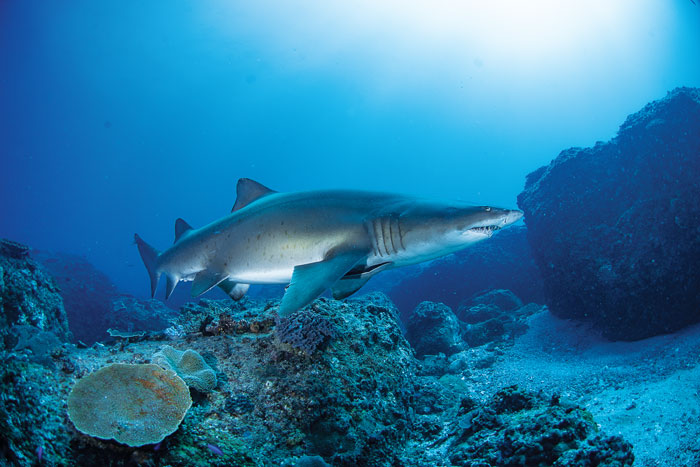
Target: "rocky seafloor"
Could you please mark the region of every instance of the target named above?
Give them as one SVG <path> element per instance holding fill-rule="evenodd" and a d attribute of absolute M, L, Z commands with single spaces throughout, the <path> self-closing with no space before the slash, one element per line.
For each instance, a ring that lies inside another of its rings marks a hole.
<path fill-rule="evenodd" d="M 113 330 L 113 340 L 88 346 L 76 345 L 41 323 L 41 310 L 33 308 L 42 287 L 62 307 L 51 278 L 17 246 L 12 256 L 2 256 L 1 312 L 16 319 L 3 328 L 0 421 L 0 459 L 6 465 L 286 465 L 290 466 L 555 465 L 631 465 L 634 457 L 631 444 L 598 425 L 592 412 L 556 391 L 527 391 L 506 382 L 476 393 L 472 382 L 490 369 L 527 329 L 527 319 L 544 312 L 540 306 L 523 304 L 509 291 L 493 291 L 465 304 L 460 314 L 472 323 L 460 320 L 447 306 L 424 301 L 411 321 L 431 332 L 403 334 L 396 309 L 386 296 L 377 293 L 342 302 L 323 298 L 285 320 L 276 318 L 277 301 L 203 301 L 183 307 L 160 332 L 130 332 Z M 142 398 L 120 389 L 138 381 L 141 389 L 155 387 L 145 376 L 127 376 L 113 364 L 137 364 L 142 369 L 154 362 L 182 377 L 190 394 L 178 394 L 186 411 L 181 423 L 169 411 L 176 398 L 154 390 L 160 405 L 144 406 Z M 84 410 L 96 399 L 109 402 L 109 410 Z M 101 428 L 125 443 L 93 437 Z M 162 426 L 170 435 L 155 443 L 152 433 Z M 99 385 L 85 376 L 100 374 L 103 378 Z M 477 338 L 484 342 L 472 346 L 466 341 Z M 134 314 L 142 320 L 145 307 Z M 45 310 L 55 317 L 55 307 Z M 82 387 L 71 392 L 83 378 Z M 140 432 L 146 425 L 149 436 Z"/>

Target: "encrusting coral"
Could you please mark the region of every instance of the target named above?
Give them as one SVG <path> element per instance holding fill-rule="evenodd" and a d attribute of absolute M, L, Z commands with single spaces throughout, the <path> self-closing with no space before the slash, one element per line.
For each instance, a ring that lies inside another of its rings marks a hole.
<path fill-rule="evenodd" d="M 216 373 L 205 361 L 199 353 L 191 349 L 180 351 L 170 346 L 164 346 L 161 350 L 154 355 L 152 361 L 157 364 L 167 369 L 175 371 L 184 381 L 188 386 L 200 392 L 205 393 L 212 391 L 217 385 Z"/>

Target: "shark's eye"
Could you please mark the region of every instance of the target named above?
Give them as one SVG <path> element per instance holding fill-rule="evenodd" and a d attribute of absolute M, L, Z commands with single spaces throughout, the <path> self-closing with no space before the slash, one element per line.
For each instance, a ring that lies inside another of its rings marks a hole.
<path fill-rule="evenodd" d="M 485 208 L 484 206 L 484 208 L 486 212 L 490 212 L 491 211 L 491 207 L 486 206 Z"/>

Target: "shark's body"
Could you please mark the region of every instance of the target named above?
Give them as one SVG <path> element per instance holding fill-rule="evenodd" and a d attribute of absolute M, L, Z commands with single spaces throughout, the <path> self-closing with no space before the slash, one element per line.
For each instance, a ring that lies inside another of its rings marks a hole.
<path fill-rule="evenodd" d="M 516 221 L 522 216 L 521 212 L 480 206 L 463 206 L 439 204 L 397 195 L 356 191 L 329 191 L 290 193 L 278 193 L 248 179 L 240 179 L 238 185 L 238 197 L 231 214 L 199 229 L 193 229 L 181 219 L 176 220 L 176 242 L 168 249 L 159 254 L 136 234 L 135 239 L 150 276 L 153 296 L 161 273 L 167 276 L 166 299 L 179 281 L 194 281 L 191 294 L 199 295 L 218 285 L 235 299 L 242 297 L 250 284 L 289 283 L 279 310 L 279 315 L 286 315 L 303 307 L 330 287 L 335 298 L 343 298 L 355 292 L 375 274 L 383 270 L 430 260 L 461 249 L 479 240 L 490 237 L 493 231 Z"/>

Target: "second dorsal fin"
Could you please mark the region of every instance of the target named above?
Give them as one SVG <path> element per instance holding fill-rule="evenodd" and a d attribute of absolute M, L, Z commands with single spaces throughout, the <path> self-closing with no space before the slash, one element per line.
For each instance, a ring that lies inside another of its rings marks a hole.
<path fill-rule="evenodd" d="M 175 223 L 175 243 L 185 234 L 193 228 L 185 221 L 181 218 L 178 218 Z"/>
<path fill-rule="evenodd" d="M 238 180 L 237 187 L 237 198 L 231 212 L 234 212 L 245 207 L 253 202 L 270 194 L 277 193 L 274 191 L 257 182 L 247 178 L 242 178 Z"/>

